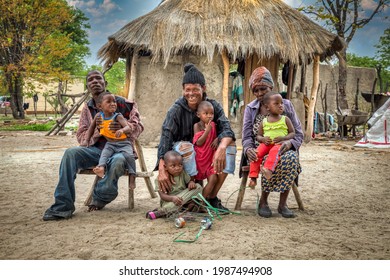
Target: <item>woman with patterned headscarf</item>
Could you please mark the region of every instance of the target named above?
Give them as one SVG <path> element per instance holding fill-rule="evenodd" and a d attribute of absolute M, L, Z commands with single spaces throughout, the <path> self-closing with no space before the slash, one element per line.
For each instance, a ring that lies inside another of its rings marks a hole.
<path fill-rule="evenodd" d="M 280 150 L 281 155 L 272 177 L 268 180 L 262 176 L 261 185 L 262 191 L 258 211 L 259 216 L 268 218 L 272 216 L 272 212 L 268 204 L 268 196 L 270 192 L 280 192 L 280 198 L 278 207 L 278 211 L 283 217 L 288 218 L 294 217 L 294 213 L 287 207 L 287 200 L 289 192 L 293 184 L 301 170 L 298 157 L 298 150 L 302 143 L 303 139 L 303 134 L 300 122 L 292 104 L 289 100 L 283 99 L 284 110 L 283 114 L 290 118 L 295 130 L 295 137 L 282 143 Z M 274 83 L 271 74 L 267 68 L 263 67 L 258 67 L 253 72 L 249 80 L 249 86 L 256 99 L 247 105 L 244 113 L 242 137 L 243 151 L 243 155 L 241 161 L 241 167 L 246 165 L 250 162 L 257 160 L 257 153 L 256 149 L 259 144 L 256 139 L 259 129 L 259 125 L 268 113 L 262 101 L 265 94 L 273 89 Z"/>

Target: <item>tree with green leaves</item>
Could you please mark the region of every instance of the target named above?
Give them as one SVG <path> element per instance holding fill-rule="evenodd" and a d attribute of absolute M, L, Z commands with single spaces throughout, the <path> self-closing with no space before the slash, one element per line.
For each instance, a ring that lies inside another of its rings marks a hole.
<path fill-rule="evenodd" d="M 379 42 L 375 47 L 377 48 L 376 54 L 376 58 L 381 62 L 383 66 L 389 70 L 390 66 L 390 27 L 384 31 L 384 34 L 380 37 Z"/>
<path fill-rule="evenodd" d="M 372 3 L 373 7 L 367 8 L 361 4 L 365 0 L 316 0 L 314 4 L 305 6 L 298 9 L 310 15 L 313 15 L 316 20 L 323 21 L 331 30 L 336 32 L 338 36 L 345 40 L 347 47 L 352 40 L 357 30 L 362 28 L 372 20 L 376 16 L 384 11 L 390 5 L 390 0 L 381 0 Z M 347 77 L 347 65 L 346 61 L 347 57 L 347 48 L 337 54 L 339 62 L 339 76 L 338 80 L 339 94 L 339 102 L 341 109 L 347 109 L 348 107 L 346 91 Z"/>
<path fill-rule="evenodd" d="M 81 10 L 71 7 L 70 9 L 72 20 L 67 22 L 60 30 L 62 34 L 68 35 L 70 40 L 68 44 L 70 51 L 66 56 L 52 62 L 53 67 L 62 69 L 61 73 L 55 77 L 58 81 L 57 98 L 61 109 L 61 113 L 64 114 L 69 109 L 66 104 L 67 96 L 66 94 L 68 83 L 73 77 L 77 76 L 77 77 L 81 76 L 84 70 L 87 66 L 84 58 L 90 54 L 87 30 L 91 26 L 87 23 L 88 19 Z"/>
<path fill-rule="evenodd" d="M 11 97 L 11 105 L 12 113 L 14 118 L 24 118 L 23 101 L 23 88 L 26 83 L 26 78 L 43 82 L 47 81 L 53 77 L 62 78 L 69 74 L 62 63 L 68 57 L 70 57 L 75 50 L 72 39 L 74 32 L 69 32 L 73 23 L 79 15 L 65 0 L 0 0 L 0 66 L 5 79 L 8 91 Z"/>
<path fill-rule="evenodd" d="M 380 79 L 380 90 L 381 92 L 388 91 L 389 89 L 390 73 L 390 28 L 386 28 L 388 29 L 384 30 L 384 34 L 380 37 L 379 42 L 379 43 L 375 45 L 376 49 L 377 49 L 375 58 L 376 58 L 378 62 L 377 65 L 377 70 L 380 69 L 380 75 L 378 75 Z"/>

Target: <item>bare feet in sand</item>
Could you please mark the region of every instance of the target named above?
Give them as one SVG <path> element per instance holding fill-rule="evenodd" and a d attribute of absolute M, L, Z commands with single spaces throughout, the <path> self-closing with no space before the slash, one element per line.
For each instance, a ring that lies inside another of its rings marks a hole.
<path fill-rule="evenodd" d="M 93 167 L 93 172 L 98 176 L 102 178 L 104 178 L 105 168 L 102 166 L 98 166 L 94 168 Z"/>
<path fill-rule="evenodd" d="M 91 212 L 101 210 L 102 208 L 95 205 L 89 205 L 88 208 L 88 212 Z"/>
<path fill-rule="evenodd" d="M 262 167 L 261 170 L 262 176 L 263 176 L 268 180 L 272 177 L 272 173 L 274 173 L 270 170 Z"/>
<path fill-rule="evenodd" d="M 255 189 L 255 188 L 257 184 L 257 178 L 250 178 L 250 181 L 248 187 L 252 188 L 250 189 Z"/>

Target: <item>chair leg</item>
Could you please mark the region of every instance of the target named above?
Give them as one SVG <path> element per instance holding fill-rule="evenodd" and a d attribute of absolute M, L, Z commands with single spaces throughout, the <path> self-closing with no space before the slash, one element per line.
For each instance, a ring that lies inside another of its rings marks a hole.
<path fill-rule="evenodd" d="M 303 211 L 305 210 L 297 187 L 296 183 L 294 182 L 292 187 L 294 195 L 298 205 L 299 210 Z"/>
<path fill-rule="evenodd" d="M 84 203 L 85 206 L 89 206 L 92 200 L 92 197 L 94 189 L 100 179 L 100 177 L 96 175 L 93 183 L 85 200 Z"/>
<path fill-rule="evenodd" d="M 248 172 L 243 172 L 242 175 L 241 183 L 235 207 L 235 210 L 240 210 L 241 208 L 241 207 L 245 193 L 246 186 L 248 177 Z"/>
<path fill-rule="evenodd" d="M 130 176 L 128 176 L 128 197 L 129 195 L 128 200 L 128 207 L 130 210 L 134 209 L 134 189 L 130 188 Z"/>
<path fill-rule="evenodd" d="M 138 140 L 136 139 L 134 142 L 134 143 L 137 153 L 139 161 L 139 164 L 143 172 L 147 172 L 146 164 L 144 158 L 142 148 Z M 144 179 L 147 186 L 149 192 L 152 198 L 156 198 L 157 196 L 156 192 L 154 190 L 153 186 L 151 182 L 150 177 L 145 177 Z"/>

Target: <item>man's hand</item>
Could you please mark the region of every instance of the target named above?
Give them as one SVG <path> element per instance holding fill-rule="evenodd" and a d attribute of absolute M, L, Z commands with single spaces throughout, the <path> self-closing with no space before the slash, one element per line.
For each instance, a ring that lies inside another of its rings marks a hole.
<path fill-rule="evenodd" d="M 284 141 L 281 146 L 279 150 L 279 155 L 281 155 L 292 148 L 292 144 L 291 141 L 287 140 L 288 141 Z"/>
<path fill-rule="evenodd" d="M 121 129 L 122 127 L 120 123 L 115 121 L 112 121 L 110 124 L 109 129 L 114 132 L 115 132 Z"/>
<path fill-rule="evenodd" d="M 96 115 L 96 128 L 99 130 L 102 128 L 103 120 L 101 115 L 99 113 L 97 117 Z"/>
<path fill-rule="evenodd" d="M 217 174 L 221 173 L 225 167 L 226 163 L 226 148 L 224 147 L 219 146 L 216 151 L 214 155 L 213 164 L 214 170 L 215 170 Z"/>

